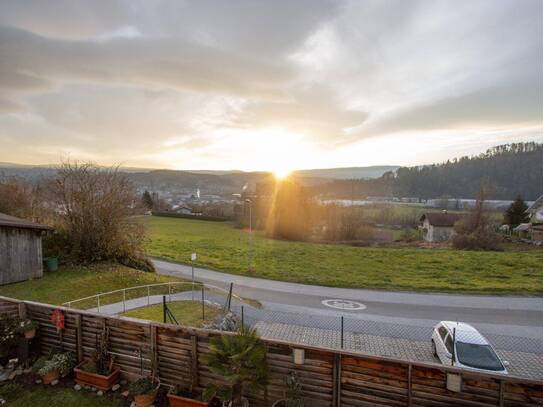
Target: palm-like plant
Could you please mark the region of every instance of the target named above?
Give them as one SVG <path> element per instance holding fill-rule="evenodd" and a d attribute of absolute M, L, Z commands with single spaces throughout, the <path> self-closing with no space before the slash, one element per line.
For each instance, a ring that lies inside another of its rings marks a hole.
<path fill-rule="evenodd" d="M 244 390 L 259 390 L 267 383 L 268 373 L 266 358 L 267 351 L 265 345 L 261 342 L 255 330 L 243 326 L 236 335 L 224 335 L 210 339 L 210 353 L 204 356 L 204 361 L 213 373 L 221 377 L 228 384 L 224 386 L 210 385 L 204 393 L 204 399 L 210 399 L 216 396 L 225 402 L 229 402 L 232 407 L 242 406 L 242 398 Z"/>

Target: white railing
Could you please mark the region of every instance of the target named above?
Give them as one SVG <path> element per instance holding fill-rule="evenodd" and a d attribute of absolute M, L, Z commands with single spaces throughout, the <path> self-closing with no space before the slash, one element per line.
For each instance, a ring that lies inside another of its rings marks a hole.
<path fill-rule="evenodd" d="M 213 290 L 225 295 L 225 300 L 230 295 L 237 300 L 241 302 L 245 302 L 243 298 L 228 290 L 215 286 L 194 281 L 196 282 L 175 282 L 159 283 L 130 287 L 109 291 L 69 301 L 61 305 L 72 308 L 79 303 L 87 301 L 95 305 L 98 312 L 100 312 L 100 308 L 105 305 L 122 302 L 123 306 L 123 312 L 126 312 L 127 293 L 135 292 L 137 290 L 141 290 L 147 293 L 142 296 L 137 296 L 127 299 L 132 300 L 140 298 L 147 298 L 147 305 L 151 305 L 150 298 L 154 295 L 168 295 L 168 301 L 171 301 L 172 292 L 176 293 L 192 291 L 194 299 L 194 290 L 197 285 L 199 290 L 203 289 L 208 291 Z M 119 301 L 115 301 L 104 303 L 103 299 L 107 296 L 117 295 L 119 295 Z M 151 294 L 151 289 L 167 288 L 162 293 Z M 182 288 L 187 286 L 187 290 L 179 290 L 178 287 Z M 93 306 L 82 309 L 95 308 Z"/>

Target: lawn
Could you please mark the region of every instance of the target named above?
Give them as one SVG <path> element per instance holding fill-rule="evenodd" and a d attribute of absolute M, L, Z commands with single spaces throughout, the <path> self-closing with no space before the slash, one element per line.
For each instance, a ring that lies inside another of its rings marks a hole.
<path fill-rule="evenodd" d="M 27 385 L 11 382 L 0 386 L 0 398 L 4 398 L 7 401 L 6 406 L 15 407 L 26 407 L 30 406 L 37 407 L 71 407 L 75 406 L 82 407 L 99 407 L 105 405 L 115 407 L 128 406 L 130 402 L 108 396 L 98 397 L 93 393 L 83 391 L 77 392 L 70 388 L 46 386 L 40 385 Z"/>
<path fill-rule="evenodd" d="M 167 304 L 179 324 L 182 325 L 194 327 L 201 327 L 205 324 L 213 320 L 221 312 L 218 308 L 206 305 L 205 306 L 205 321 L 203 319 L 201 302 L 187 300 L 189 301 L 174 301 Z M 132 310 L 121 315 L 125 316 L 159 322 L 163 322 L 163 305 L 159 304 Z"/>
<path fill-rule="evenodd" d="M 543 250 L 492 252 L 461 251 L 449 249 L 356 247 L 284 241 L 269 239 L 258 233 L 254 236 L 254 272 L 248 274 L 248 232 L 233 228 L 231 223 L 155 217 L 147 217 L 142 219 L 149 227 L 151 237 L 147 245 L 149 255 L 189 264 L 192 251 L 198 254 L 198 265 L 231 273 L 285 281 L 341 287 L 444 292 L 466 292 L 470 293 L 539 295 L 543 294 Z"/>
<path fill-rule="evenodd" d="M 154 273 L 147 273 L 123 266 L 112 264 L 98 264 L 90 266 L 61 266 L 57 272 L 45 272 L 43 278 L 8 285 L 0 287 L 0 295 L 15 298 L 47 303 L 57 305 L 72 300 L 122 288 L 179 280 L 171 277 L 161 276 Z M 122 298 L 109 297 L 103 303 L 120 301 Z M 136 296 L 146 295 L 141 293 Z"/>

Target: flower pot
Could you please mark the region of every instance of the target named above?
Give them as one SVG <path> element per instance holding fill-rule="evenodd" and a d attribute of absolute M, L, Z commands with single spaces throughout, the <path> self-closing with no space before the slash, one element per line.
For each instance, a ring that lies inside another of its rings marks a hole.
<path fill-rule="evenodd" d="M 76 383 L 83 385 L 87 385 L 92 386 L 100 390 L 105 391 L 109 391 L 114 385 L 118 383 L 120 376 L 120 368 L 117 366 L 113 366 L 112 372 L 107 376 L 101 375 L 96 373 L 92 373 L 85 371 L 81 369 L 86 362 L 86 360 L 77 366 L 74 370 L 75 374 L 75 379 Z"/>
<path fill-rule="evenodd" d="M 135 404 L 136 402 L 136 407 L 149 407 L 154 403 L 156 396 L 157 392 L 156 389 L 153 393 L 134 396 Z"/>
<path fill-rule="evenodd" d="M 59 379 L 60 375 L 59 371 L 57 370 L 53 371 L 52 371 L 42 376 L 42 380 L 43 384 L 49 384 L 55 380 Z"/>
<path fill-rule="evenodd" d="M 36 333 L 36 329 L 31 329 L 33 330 L 26 331 L 25 330 L 24 335 L 26 339 L 30 339 L 34 338 Z"/>
<path fill-rule="evenodd" d="M 161 383 L 157 383 L 157 385 L 155 389 L 150 393 L 134 396 L 135 404 L 136 402 L 136 407 L 150 407 L 154 402 Z"/>
<path fill-rule="evenodd" d="M 169 407 L 194 407 L 209 406 L 211 402 L 206 402 L 200 401 L 185 397 L 176 395 L 170 393 L 167 395 L 169 402 Z"/>

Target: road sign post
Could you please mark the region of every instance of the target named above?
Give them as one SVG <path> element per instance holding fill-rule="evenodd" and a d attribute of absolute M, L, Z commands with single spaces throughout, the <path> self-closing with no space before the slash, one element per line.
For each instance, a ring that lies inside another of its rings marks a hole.
<path fill-rule="evenodd" d="M 197 254 L 196 253 L 192 253 L 191 255 L 192 275 L 192 301 L 194 301 L 194 282 L 195 278 L 194 271 L 194 262 L 195 262 L 197 258 Z"/>

